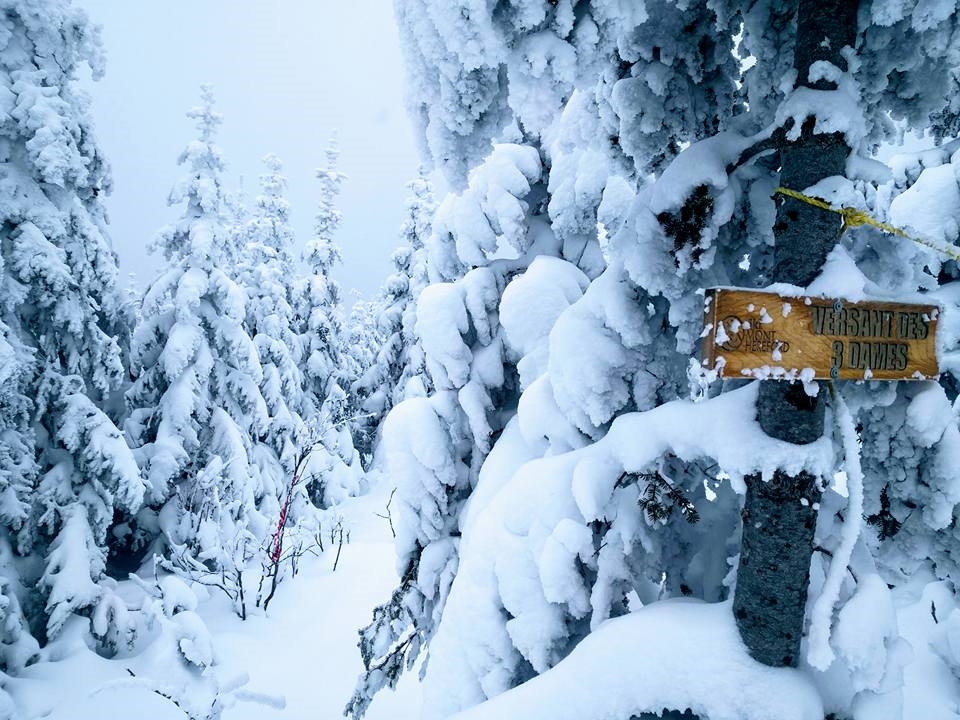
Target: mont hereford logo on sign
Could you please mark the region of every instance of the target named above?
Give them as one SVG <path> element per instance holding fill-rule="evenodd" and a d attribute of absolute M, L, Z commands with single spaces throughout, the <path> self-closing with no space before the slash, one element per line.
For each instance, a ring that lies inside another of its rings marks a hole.
<path fill-rule="evenodd" d="M 810 297 L 789 297 L 763 291 L 732 289 L 712 289 L 705 293 L 705 326 L 701 353 L 704 367 L 717 368 L 724 377 L 823 379 L 828 378 L 894 380 L 926 379 L 938 374 L 935 339 L 939 310 L 938 306 L 870 301 L 858 302 Z"/>

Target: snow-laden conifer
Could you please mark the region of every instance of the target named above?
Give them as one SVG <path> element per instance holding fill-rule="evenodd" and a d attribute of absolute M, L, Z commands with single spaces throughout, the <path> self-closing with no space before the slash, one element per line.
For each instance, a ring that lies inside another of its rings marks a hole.
<path fill-rule="evenodd" d="M 5 638 L 0 663 L 11 670 L 22 666 L 30 654 L 23 651 L 28 635 L 19 608 L 33 608 L 33 626 L 49 639 L 57 635 L 73 613 L 90 612 L 110 594 L 102 583 L 114 514 L 132 513 L 140 507 L 144 490 L 137 465 L 117 427 L 113 397 L 124 380 L 122 348 L 126 346 L 126 311 L 116 287 L 117 260 L 106 234 L 101 195 L 110 189 L 109 171 L 93 133 L 86 96 L 76 88 L 78 72 L 87 65 L 98 78 L 103 68 L 98 34 L 83 12 L 62 1 L 26 2 L 8 0 L 0 12 L 0 94 L 5 98 L 0 120 L 0 420 L 0 513 L 3 523 L 2 589 Z M 41 559 L 29 566 L 13 562 L 10 550 Z M 15 595 L 27 587 L 33 596 L 29 604 L 20 602 Z M 15 567 L 29 569 L 19 578 Z"/>
<path fill-rule="evenodd" d="M 203 87 L 201 105 L 187 113 L 197 124 L 198 136 L 179 157 L 188 170 L 170 192 L 170 205 L 183 205 L 180 219 L 160 232 L 156 244 L 167 260 L 160 273 L 150 284 L 144 298 L 142 319 L 134 334 L 132 371 L 135 380 L 126 397 L 131 411 L 126 430 L 137 448 L 146 475 L 150 511 L 157 518 L 141 517 L 138 530 L 149 541 L 152 526 L 161 530 L 157 546 L 175 567 L 188 571 L 236 572 L 248 558 L 250 544 L 267 534 L 266 522 L 256 511 L 260 486 L 251 456 L 252 438 L 264 436 L 270 423 L 269 409 L 260 391 L 263 374 L 256 347 L 245 327 L 246 297 L 227 271 L 238 263 L 239 250 L 224 220 L 223 159 L 213 139 L 222 117 L 214 111 L 212 89 Z"/>
<path fill-rule="evenodd" d="M 928 159 L 914 161 L 910 176 L 891 192 L 888 171 L 865 159 L 875 141 L 894 138 L 890 119 L 942 135 L 955 100 L 948 64 L 957 29 L 954 2 L 915 7 L 879 0 L 862 4 L 856 51 L 845 50 L 843 68 L 824 62 L 811 69 L 822 88 L 794 87 L 795 4 L 674 3 L 518 3 L 493 13 L 463 1 L 439 9 L 429 1 L 406 3 L 398 14 L 412 80 L 414 115 L 436 162 L 447 170 L 457 191 L 441 203 L 428 248 L 430 280 L 418 301 L 419 328 L 435 393 L 399 404 L 386 419 L 383 444 L 403 507 L 398 537 L 402 584 L 360 637 L 368 670 L 349 709 L 359 715 L 376 689 L 391 684 L 427 641 L 432 651 L 425 672 L 425 717 L 447 717 L 563 664 L 570 651 L 621 614 L 670 596 L 689 595 L 712 602 L 726 599 L 734 582 L 744 475 L 806 466 L 827 485 L 821 504 L 810 592 L 813 599 L 842 576 L 836 615 L 813 613 L 811 661 L 822 665 L 824 637 L 836 659 L 821 683 L 825 708 L 804 702 L 801 718 L 900 706 L 900 654 L 887 586 L 930 576 L 952 583 L 951 526 L 957 499 L 947 468 L 956 449 L 956 424 L 937 385 L 843 387 L 865 445 L 876 443 L 878 459 L 864 458 L 866 530 L 855 516 L 842 519 L 849 500 L 831 483 L 835 469 L 854 469 L 848 424 L 792 460 L 794 449 L 755 432 L 755 388 L 725 393 L 698 406 L 684 403 L 702 325 L 702 288 L 718 285 L 766 286 L 771 280 L 778 171 L 775 152 L 804 132 L 837 133 L 853 151 L 846 174 L 807 191 L 835 204 L 869 208 L 883 217 L 889 198 L 913 182 Z M 941 265 L 928 251 L 869 230 L 849 231 L 826 265 L 819 291 L 917 299 Z M 528 192 L 510 177 L 505 140 L 539 149 L 538 173 Z M 560 695 L 544 716 L 597 705 L 578 683 L 549 684 Z M 627 717 L 670 704 L 650 686 L 609 711 Z M 949 196 L 954 178 L 944 169 L 903 216 L 913 222 L 926 198 Z M 725 698 L 676 696 L 674 702 L 723 717 Z M 693 367 L 694 389 L 705 399 L 725 390 Z M 846 549 L 857 532 L 849 573 L 830 566 L 832 552 Z M 508 702 L 478 707 L 471 717 L 494 717 Z M 491 323 L 476 324 L 485 297 Z M 511 196 L 524 199 L 524 211 L 510 213 Z M 498 278 L 480 293 L 484 273 Z M 503 351 L 488 352 L 493 336 Z"/>
<path fill-rule="evenodd" d="M 424 366 L 434 391 L 427 397 L 415 392 L 392 410 L 383 427 L 383 447 L 391 478 L 397 483 L 397 498 L 401 516 L 397 538 L 402 580 L 390 601 L 374 611 L 373 623 L 361 632 L 361 651 L 367 668 L 348 709 L 361 715 L 378 688 L 394 685 L 405 664 L 413 663 L 433 635 L 458 563 L 458 517 L 495 437 L 502 432 L 511 413 L 497 413 L 499 403 L 510 407 L 519 395 L 515 366 L 507 355 L 497 309 L 505 285 L 538 254 L 556 254 L 561 250 L 549 232 L 528 232 L 527 222 L 539 228 L 544 207 L 530 201 L 542 193 L 540 156 L 535 146 L 505 143 L 497 146 L 489 158 L 472 172 L 465 191 L 450 195 L 437 209 L 425 250 L 428 275 L 434 281 L 418 293 L 414 331 L 423 352 Z"/>
<path fill-rule="evenodd" d="M 379 369 L 379 358 L 387 338 L 382 329 L 380 322 L 385 309 L 384 299 L 379 297 L 366 301 L 357 296 L 348 316 L 345 328 L 344 358 L 345 386 L 349 391 L 348 423 L 355 447 L 366 463 L 371 459 L 379 420 L 383 417 L 367 406 L 370 395 L 377 392 Z"/>
<path fill-rule="evenodd" d="M 313 411 L 318 413 L 328 393 L 331 383 L 340 382 L 343 325 L 342 318 L 342 290 L 332 275 L 332 270 L 341 260 L 340 250 L 333 239 L 342 217 L 336 206 L 336 199 L 345 176 L 337 168 L 339 149 L 336 139 L 332 138 L 326 151 L 327 167 L 317 170 L 320 192 L 313 235 L 306 245 L 303 253 L 306 275 L 298 289 L 299 317 L 303 342 L 303 371 Z"/>
<path fill-rule="evenodd" d="M 419 338 L 416 333 L 416 301 L 427 280 L 425 240 L 429 235 L 436 206 L 428 176 L 422 174 L 408 185 L 411 194 L 407 201 L 407 214 L 401 229 L 401 245 L 391 254 L 394 272 L 388 277 L 375 301 L 375 323 L 368 333 L 375 338 L 375 357 L 370 365 L 353 384 L 351 390 L 361 418 L 361 433 L 373 443 L 386 415 L 393 406 L 407 397 L 424 396 L 431 387 Z"/>
<path fill-rule="evenodd" d="M 350 361 L 345 343 L 342 290 L 331 272 L 342 259 L 334 237 L 343 217 L 335 202 L 346 176 L 338 170 L 339 148 L 336 138 L 331 138 L 326 151 L 326 166 L 317 170 L 320 192 L 312 239 L 307 242 L 303 254 L 306 274 L 297 288 L 298 318 L 302 352 L 301 368 L 305 386 L 305 417 L 311 427 L 312 450 L 304 473 L 309 481 L 308 490 L 315 504 L 323 508 L 359 491 L 362 480 L 362 467 L 350 433 L 350 402 L 346 392 L 351 382 Z"/>
<path fill-rule="evenodd" d="M 290 208 L 285 196 L 287 182 L 279 160 L 272 154 L 264 158 L 266 172 L 260 177 L 261 191 L 255 201 L 255 208 L 244 228 L 245 243 L 243 252 L 241 278 L 247 297 L 245 327 L 256 348 L 263 374 L 260 389 L 267 406 L 268 423 L 254 439 L 253 462 L 257 465 L 261 484 L 257 494 L 269 498 L 279 498 L 294 472 L 305 430 L 302 415 L 305 403 L 302 373 L 299 368 L 300 344 L 294 312 L 296 289 L 295 237 L 290 221 Z"/>

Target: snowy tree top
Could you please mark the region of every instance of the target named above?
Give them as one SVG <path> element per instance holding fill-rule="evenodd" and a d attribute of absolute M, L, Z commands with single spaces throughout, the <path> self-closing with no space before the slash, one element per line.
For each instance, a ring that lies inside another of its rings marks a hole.
<path fill-rule="evenodd" d="M 222 115 L 213 109 L 215 102 L 214 90 L 212 84 L 201 84 L 201 104 L 187 112 L 187 117 L 196 121 L 196 126 L 200 134 L 199 139 L 205 143 L 212 143 L 218 128 L 222 122 Z"/>
<path fill-rule="evenodd" d="M 221 115 L 213 110 L 214 97 L 211 85 L 202 85 L 201 90 L 201 104 L 190 110 L 186 115 L 195 120 L 199 137 L 189 143 L 178 159 L 178 164 L 188 166 L 188 172 L 176 182 L 168 198 L 168 205 L 185 204 L 184 213 L 178 222 L 163 229 L 155 242 L 170 260 L 189 257 L 200 263 L 212 262 L 215 267 L 225 260 L 234 259 L 239 251 L 238 242 L 225 229 L 228 201 L 222 178 L 225 168 L 221 150 L 214 142 L 217 129 L 222 121 Z"/>
<path fill-rule="evenodd" d="M 327 161 L 326 167 L 316 169 L 316 176 L 320 182 L 320 197 L 318 210 L 315 221 L 315 234 L 318 239 L 329 242 L 338 228 L 342 219 L 342 213 L 336 208 L 335 203 L 336 198 L 339 194 L 341 185 L 348 177 L 337 169 L 340 152 L 337 137 L 333 136 L 329 141 L 328 146 L 325 152 Z"/>

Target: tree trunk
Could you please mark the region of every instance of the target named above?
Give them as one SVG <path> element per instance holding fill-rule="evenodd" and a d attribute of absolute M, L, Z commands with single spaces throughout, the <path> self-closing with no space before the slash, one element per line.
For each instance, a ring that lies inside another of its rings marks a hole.
<path fill-rule="evenodd" d="M 739 632 L 753 658 L 772 666 L 796 666 L 798 662 L 816 517 L 814 505 L 819 499 L 818 479 L 804 472 L 794 476 L 779 471 L 766 483 L 758 475 L 747 478 L 740 561 L 733 606 Z M 806 286 L 817 276 L 830 250 L 836 245 L 841 229 L 838 216 L 788 197 L 778 204 L 775 232 L 774 281 Z M 807 83 L 809 65 L 822 59 L 846 70 L 841 48 L 855 45 L 857 0 L 799 0 L 794 61 L 799 84 L 826 90 L 835 87 L 825 81 Z M 824 432 L 823 394 L 809 398 L 800 384 L 765 380 L 760 384 L 757 411 L 762 430 L 774 438 L 799 445 L 817 441 Z M 781 150 L 781 186 L 801 191 L 826 177 L 844 174 L 849 149 L 841 135 L 814 134 L 810 124 L 804 126 L 799 140 Z"/>

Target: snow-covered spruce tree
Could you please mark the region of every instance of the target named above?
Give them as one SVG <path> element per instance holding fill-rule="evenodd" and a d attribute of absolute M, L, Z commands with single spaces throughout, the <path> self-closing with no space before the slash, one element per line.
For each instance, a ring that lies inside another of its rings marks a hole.
<path fill-rule="evenodd" d="M 900 583 L 923 573 L 932 560 L 938 576 L 948 579 L 952 590 L 960 578 L 958 528 L 953 513 L 957 490 L 950 478 L 957 459 L 950 455 L 953 445 L 946 441 L 956 433 L 950 403 L 957 399 L 956 313 L 948 312 L 942 316 L 939 341 L 943 391 L 923 383 L 883 387 L 884 393 L 860 388 L 857 394 L 850 393 L 850 405 L 861 414 L 864 470 L 869 487 L 865 499 L 865 516 L 876 531 L 875 548 L 879 563 Z M 892 172 L 876 191 L 865 186 L 865 201 L 877 215 L 924 238 L 948 246 L 960 240 L 957 218 L 960 207 L 960 139 L 954 139 L 935 148 L 893 156 L 890 162 Z M 876 233 L 860 233 L 856 247 L 859 265 L 867 277 L 883 276 L 894 291 L 907 293 L 919 286 L 932 290 L 928 296 L 952 309 L 956 302 L 958 269 L 956 262 L 936 253 L 915 248 Z M 929 274 L 938 275 L 934 283 Z"/>
<path fill-rule="evenodd" d="M 618 223 L 632 194 L 632 170 L 610 118 L 598 118 L 595 98 L 577 95 L 564 115 L 558 113 L 576 78 L 571 49 L 555 36 L 573 21 L 563 8 L 543 11 L 544 31 L 522 51 L 512 79 L 519 90 L 516 117 L 527 125 L 506 127 L 500 139 L 521 142 L 497 145 L 490 156 L 472 171 L 466 189 L 447 198 L 439 208 L 427 251 L 431 284 L 419 297 L 417 326 L 436 393 L 398 405 L 384 427 L 384 444 L 392 475 L 397 478 L 404 519 L 398 545 L 402 583 L 389 603 L 375 611 L 373 624 L 362 632 L 361 649 L 368 669 L 348 710 L 361 714 L 375 690 L 395 682 L 405 663 L 411 664 L 436 629 L 457 563 L 462 508 L 474 485 L 483 486 L 483 462 L 497 436 L 504 447 L 520 448 L 526 435 L 539 448 L 549 438 L 559 452 L 583 444 L 588 439 L 574 426 L 547 413 L 530 414 L 524 426 L 517 402 L 546 401 L 589 422 L 583 409 L 555 394 L 544 375 L 550 327 L 604 269 L 597 233 L 598 207 L 606 184 L 611 187 L 600 218 L 612 227 Z M 599 293 L 570 320 L 569 343 L 608 350 L 600 360 L 586 367 L 575 357 L 557 359 L 557 371 L 587 381 L 563 384 L 573 394 L 581 386 L 596 393 L 598 424 L 602 426 L 617 409 L 632 401 L 629 382 L 620 377 L 642 364 L 636 350 L 650 337 L 642 328 L 648 315 L 620 273 L 602 278 L 608 294 Z M 458 35 L 482 40 L 457 46 L 462 54 L 438 52 L 440 34 L 421 3 L 408 3 L 397 9 L 408 51 L 415 97 L 431 97 L 432 83 L 458 76 L 457 64 L 468 65 L 487 52 L 497 68 L 507 43 L 492 33 L 481 13 L 465 22 L 452 7 L 445 19 Z M 470 120 L 460 116 L 461 108 L 423 102 L 427 136 L 435 158 L 444 158 L 453 186 L 463 182 L 455 163 L 471 161 Z M 646 402 L 676 393 L 649 373 L 636 379 Z M 474 91 L 477 73 L 467 73 L 461 86 L 436 91 L 453 97 Z M 546 109 L 557 111 L 556 131 L 546 140 L 538 132 L 547 126 Z M 542 64 L 532 57 L 535 45 L 547 47 L 552 60 Z M 526 42 L 523 30 L 504 29 L 517 48 Z M 650 322 L 652 333 L 662 332 L 664 307 Z M 492 495 L 505 477 L 493 477 L 486 492 Z M 542 155 L 555 166 L 554 173 L 546 176 Z M 404 428 L 422 428 L 419 440 Z M 582 166 L 589 179 L 578 180 L 576 174 Z M 506 453 L 510 468 L 521 460 Z M 483 76 L 497 86 L 498 73 Z M 501 314 L 503 303 L 516 312 Z M 622 111 L 632 117 L 635 106 Z"/>
<path fill-rule="evenodd" d="M 371 459 L 376 434 L 378 413 L 365 409 L 368 399 L 377 386 L 375 379 L 378 375 L 378 359 L 386 338 L 380 327 L 380 319 L 386 309 L 386 301 L 382 296 L 366 302 L 357 296 L 348 316 L 345 328 L 343 364 L 349 391 L 348 425 L 356 449 L 366 465 Z"/>
<path fill-rule="evenodd" d="M 540 155 L 533 145 L 499 144 L 485 163 L 472 172 L 465 191 L 449 196 L 438 209 L 426 247 L 430 277 L 437 280 L 417 297 L 415 332 L 422 346 L 429 383 L 418 380 L 420 387 L 434 389 L 427 398 L 416 392 L 393 409 L 383 427 L 383 442 L 390 475 L 397 483 L 397 497 L 402 519 L 398 533 L 398 566 L 403 580 L 390 601 L 375 610 L 373 623 L 361 633 L 361 650 L 367 668 L 347 711 L 362 715 L 377 689 L 395 683 L 405 664 L 411 666 L 433 634 L 458 561 L 458 515 L 497 436 L 505 430 L 525 377 L 508 351 L 497 309 L 510 277 L 522 272 L 537 255 L 558 256 L 564 248 L 546 226 Z M 564 282 L 545 294 L 543 316 L 559 313 L 589 283 L 586 275 L 570 263 L 555 259 Z M 575 246 L 575 257 L 594 259 L 599 253 L 584 252 L 585 240 Z"/>
<path fill-rule="evenodd" d="M 440 718 L 496 697 L 463 717 L 541 717 L 624 716 L 675 707 L 710 717 L 880 717 L 899 717 L 901 646 L 889 584 L 951 576 L 950 551 L 956 483 L 945 470 L 956 449 L 956 424 L 936 383 L 842 387 L 826 418 L 840 429 L 804 446 L 770 438 L 756 422 L 757 384 L 711 385 L 696 365 L 692 377 L 704 400 L 699 405 L 681 401 L 701 328 L 703 286 L 766 286 L 773 280 L 775 189 L 781 181 L 780 149 L 805 137 L 838 133 L 850 150 L 845 173 L 803 189 L 829 201 L 884 212 L 885 171 L 864 157 L 899 125 L 919 130 L 953 102 L 948 65 L 958 43 L 954 3 L 906 4 L 879 0 L 860 3 L 854 45 L 837 58 L 794 71 L 796 3 L 650 2 L 630 5 L 524 2 L 490 11 L 467 3 L 406 2 L 397 8 L 425 143 L 457 184 L 493 163 L 489 142 L 506 139 L 539 144 L 544 195 L 521 221 L 529 235 L 552 236 L 581 273 L 554 258 L 538 258 L 510 280 L 493 306 L 522 394 L 495 393 L 492 414 L 504 427 L 488 452 L 453 453 L 456 415 L 435 412 L 458 361 L 473 360 L 480 332 L 464 321 L 454 280 L 488 268 L 513 229 L 498 226 L 489 235 L 466 206 L 455 212 L 458 233 L 435 232 L 429 246 L 431 281 L 419 298 L 419 319 L 452 317 L 447 338 L 422 334 L 436 394 L 395 407 L 385 424 L 384 446 L 401 487 L 441 490 L 407 494 L 399 540 L 402 585 L 360 639 L 368 671 L 349 709 L 357 714 L 430 641 L 423 715 Z M 744 478 L 805 471 L 827 485 L 838 466 L 848 471 L 849 501 L 834 485 L 824 489 L 815 542 L 802 671 L 764 669 L 744 653 L 729 606 L 656 602 L 677 595 L 724 601 L 734 584 Z M 846 233 L 807 293 L 904 299 L 930 287 L 940 261 L 921 247 L 861 230 Z M 877 459 L 865 458 L 864 494 L 871 525 L 863 528 L 857 506 L 861 476 L 855 429 L 843 396 L 862 427 L 865 449 L 876 432 Z M 898 549 L 873 531 L 889 518 L 912 526 Z M 906 393 L 889 425 L 882 408 Z M 911 516 L 909 501 L 931 503 Z M 751 59 L 742 70 L 732 51 Z M 763 692 L 729 692 L 755 685 Z"/>
<path fill-rule="evenodd" d="M 432 232 L 433 219 L 437 208 L 431 183 L 422 169 L 420 176 L 409 184 L 412 194 L 407 203 L 408 216 L 403 225 L 402 236 L 404 241 L 396 261 L 398 268 L 402 267 L 405 280 L 405 301 L 399 317 L 400 347 L 400 360 L 396 364 L 401 367 L 400 376 L 393 385 L 393 395 L 389 403 L 390 407 L 409 397 L 419 397 L 427 395 L 433 389 L 426 367 L 422 345 L 416 331 L 416 301 L 428 282 L 427 267 L 426 242 Z M 390 324 L 381 328 L 385 335 L 388 329 L 396 327 L 396 321 L 387 314 L 385 318 Z"/>
<path fill-rule="evenodd" d="M 329 382 L 336 382 L 342 348 L 342 321 L 341 312 L 342 292 L 339 285 L 332 277 L 331 271 L 341 260 L 340 250 L 333 239 L 342 217 L 336 206 L 336 198 L 345 176 L 336 169 L 339 152 L 337 141 L 332 139 L 327 150 L 327 167 L 317 170 L 317 177 L 320 182 L 320 196 L 313 236 L 306 244 L 303 257 L 307 272 L 298 293 L 299 313 L 304 344 L 304 374 L 314 411 L 318 411 L 326 397 Z"/>
<path fill-rule="evenodd" d="M 430 386 L 421 344 L 415 330 L 416 316 L 416 300 L 427 281 L 424 239 L 429 236 L 435 207 L 429 179 L 424 172 L 407 186 L 412 193 L 407 202 L 407 214 L 401 230 L 402 243 L 391 257 L 395 271 L 387 279 L 374 303 L 376 308 L 375 331 L 377 341 L 373 362 L 352 385 L 351 391 L 359 410 L 360 433 L 374 443 L 384 419 L 393 406 L 407 397 L 427 395 Z"/>
<path fill-rule="evenodd" d="M 117 260 L 105 232 L 105 217 L 100 195 L 109 190 L 109 172 L 93 133 L 86 96 L 76 88 L 77 75 L 86 64 L 98 78 L 104 66 L 98 36 L 85 14 L 63 1 L 25 2 L 9 0 L 0 5 L 0 94 L 4 98 L 0 115 L 0 355 L 0 522 L 0 613 L 2 617 L 0 669 L 14 672 L 29 660 L 36 645 L 23 620 L 27 615 L 34 635 L 41 641 L 53 639 L 74 613 L 90 614 L 112 594 L 103 582 L 114 515 L 138 510 L 144 490 L 137 464 L 117 428 L 111 400 L 123 382 L 122 348 L 127 344 L 126 310 L 116 286 Z"/>
<path fill-rule="evenodd" d="M 280 161 L 272 154 L 263 158 L 267 170 L 260 178 L 261 192 L 256 198 L 254 212 L 244 225 L 244 244 L 240 276 L 247 296 L 245 329 L 256 347 L 262 370 L 260 390 L 267 406 L 268 423 L 254 439 L 251 461 L 257 466 L 261 485 L 256 492 L 258 496 L 270 501 L 279 499 L 290 484 L 305 436 L 303 413 L 305 405 L 303 378 L 300 369 L 300 343 L 293 309 L 297 300 L 295 284 L 294 233 L 290 223 L 290 208 L 285 196 L 286 182 Z M 277 517 L 279 509 L 260 508 L 271 517 Z"/>
<path fill-rule="evenodd" d="M 260 390 L 263 374 L 255 345 L 244 327 L 246 316 L 244 292 L 225 271 L 238 262 L 236 246 L 224 223 L 222 157 L 213 137 L 222 117 L 214 111 L 212 90 L 204 85 L 201 104 L 187 114 L 197 122 L 198 138 L 190 143 L 179 159 L 189 170 L 173 188 L 168 202 L 184 205 L 181 219 L 160 231 L 156 244 L 168 261 L 145 293 L 142 319 L 134 334 L 132 375 L 136 378 L 126 397 L 131 412 L 125 428 L 145 468 L 149 508 L 137 516 L 137 542 L 157 541 L 154 549 L 166 557 L 170 566 L 191 574 L 236 573 L 267 531 L 266 520 L 257 512 L 258 472 L 251 455 L 253 437 L 263 437 L 270 424 L 270 412 Z M 236 597 L 239 612 L 243 613 L 242 597 Z"/>
<path fill-rule="evenodd" d="M 320 184 L 320 194 L 313 235 L 304 248 L 305 275 L 297 289 L 297 315 L 303 356 L 301 368 L 305 385 L 304 415 L 311 427 L 315 444 L 305 471 L 309 481 L 307 488 L 315 505 L 325 508 L 343 497 L 358 493 L 362 474 L 359 454 L 354 448 L 349 425 L 349 400 L 344 389 L 350 386 L 350 375 L 347 369 L 341 288 L 332 275 L 332 270 L 341 260 L 340 250 L 333 238 L 342 218 L 335 202 L 345 175 L 337 169 L 339 150 L 337 140 L 332 138 L 326 151 L 326 167 L 316 170 Z"/>
<path fill-rule="evenodd" d="M 248 226 L 252 216 L 246 191 L 241 176 L 239 185 L 233 189 L 223 188 L 223 220 L 226 232 L 230 235 L 230 246 L 240 259 L 236 266 L 226 269 L 234 280 L 240 284 L 245 285 L 244 274 L 249 266 L 244 262 L 246 255 L 246 248 L 249 230 Z"/>

